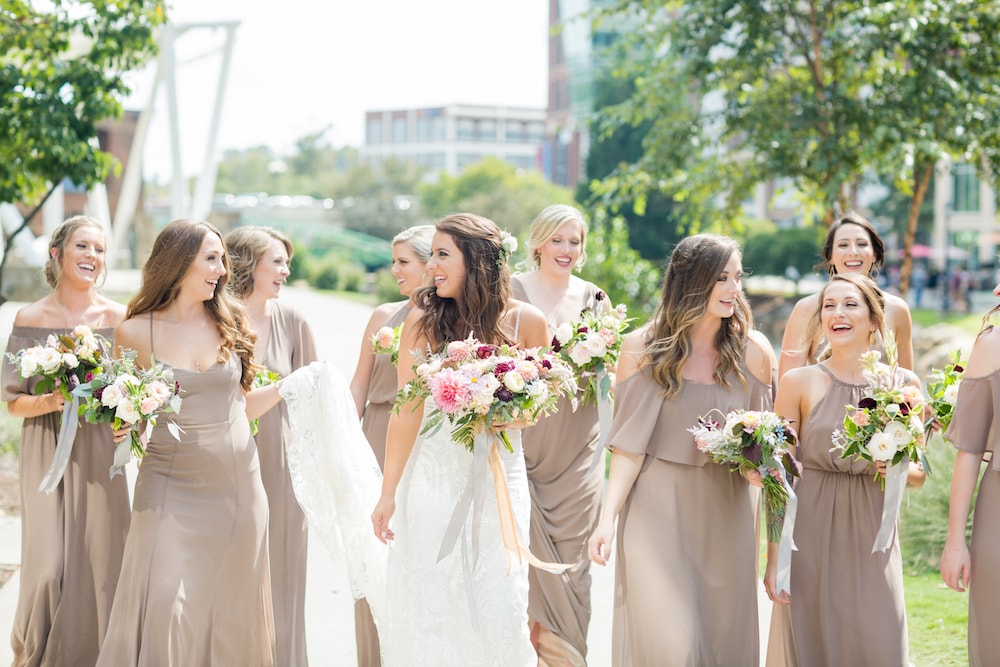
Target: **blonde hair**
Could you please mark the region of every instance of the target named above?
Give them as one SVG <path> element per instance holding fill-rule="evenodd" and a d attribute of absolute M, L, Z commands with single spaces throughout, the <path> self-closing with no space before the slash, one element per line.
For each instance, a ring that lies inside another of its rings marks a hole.
<path fill-rule="evenodd" d="M 278 240 L 283 246 L 290 261 L 295 252 L 291 240 L 282 233 L 272 228 L 263 226 L 246 226 L 236 228 L 226 235 L 224 242 L 232 265 L 231 277 L 228 283 L 230 291 L 239 299 L 244 299 L 253 293 L 253 273 L 266 252 L 272 240 Z"/>
<path fill-rule="evenodd" d="M 530 260 L 536 269 L 540 266 L 540 249 L 554 237 L 563 224 L 572 221 L 578 222 L 580 228 L 581 242 L 580 255 L 574 268 L 578 270 L 583 267 L 587 259 L 586 250 L 587 224 L 582 212 L 569 205 L 556 204 L 548 206 L 539 213 L 531 224 L 527 247 Z"/>
<path fill-rule="evenodd" d="M 432 249 L 432 241 L 435 230 L 435 225 L 418 225 L 406 229 L 394 236 L 391 242 L 393 247 L 400 243 L 408 243 L 420 262 L 425 263 L 430 260 Z"/>
<path fill-rule="evenodd" d="M 44 274 L 46 281 L 51 288 L 55 289 L 60 285 L 62 275 L 61 261 L 67 244 L 77 230 L 86 226 L 96 227 L 104 235 L 106 230 L 97 220 L 89 216 L 80 215 L 69 218 L 53 231 L 49 244 L 49 255 L 44 267 Z M 102 267 L 100 278 L 106 279 L 107 275 L 106 260 Z M 56 256 L 51 255 L 53 248 L 57 250 Z"/>
<path fill-rule="evenodd" d="M 665 397 L 674 398 L 679 392 L 683 383 L 682 374 L 683 368 L 692 351 L 691 328 L 706 314 L 710 295 L 730 259 L 741 252 L 738 243 L 730 238 L 712 234 L 699 234 L 682 239 L 671 253 L 661 288 L 661 299 L 649 331 L 645 356 L 652 367 L 652 378 L 663 388 Z M 714 341 L 720 360 L 712 375 L 719 384 L 729 387 L 729 374 L 735 374 L 746 387 L 746 379 L 741 369 L 741 362 L 753 323 L 751 311 L 745 296 L 741 290 L 736 298 L 732 317 L 724 318 Z"/>
<path fill-rule="evenodd" d="M 871 277 L 859 274 L 833 274 L 818 294 L 817 306 L 810 318 L 807 328 L 807 336 L 817 350 L 816 359 L 818 361 L 828 358 L 830 354 L 829 344 L 821 337 L 821 318 L 824 297 L 830 286 L 838 282 L 846 282 L 855 286 L 858 290 L 869 311 L 870 322 L 876 326 L 873 333 L 878 335 L 881 340 L 885 340 L 887 335 L 885 323 L 885 298 L 882 291 Z"/>
<path fill-rule="evenodd" d="M 169 223 L 156 237 L 151 253 L 142 270 L 142 284 L 127 306 L 126 319 L 164 309 L 176 300 L 180 290 L 180 282 L 198 254 L 206 234 L 215 234 L 222 242 L 222 236 L 214 226 L 207 222 L 190 219 L 180 219 Z M 222 339 L 221 351 L 235 353 L 241 360 L 242 368 L 241 387 L 249 392 L 257 369 L 253 362 L 253 346 L 257 336 L 250 331 L 249 321 L 242 306 L 226 288 L 230 269 L 230 259 L 224 247 L 222 259 L 226 273 L 220 277 L 212 299 L 205 302 L 205 307 L 216 323 Z"/>

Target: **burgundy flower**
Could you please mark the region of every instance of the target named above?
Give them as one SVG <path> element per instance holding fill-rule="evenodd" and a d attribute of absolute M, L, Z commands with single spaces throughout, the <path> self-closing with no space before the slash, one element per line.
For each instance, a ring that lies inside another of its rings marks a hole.
<path fill-rule="evenodd" d="M 85 382 L 90 382 L 94 379 L 94 375 L 93 372 L 88 371 L 85 376 Z"/>
<path fill-rule="evenodd" d="M 602 301 L 607 298 L 607 295 L 603 292 L 604 291 L 598 290 L 594 296 L 595 301 Z"/>
<path fill-rule="evenodd" d="M 94 389 L 93 396 L 99 401 L 100 401 L 104 392 L 105 388 L 106 387 L 100 387 L 95 390 Z"/>
<path fill-rule="evenodd" d="M 552 347 L 553 352 L 557 353 L 561 351 L 561 345 L 557 337 L 553 337 L 551 344 L 551 349 Z"/>
<path fill-rule="evenodd" d="M 478 358 L 482 359 L 486 359 L 492 356 L 496 352 L 496 347 L 491 345 L 482 345 L 477 348 L 476 353 Z"/>
<path fill-rule="evenodd" d="M 877 407 L 877 403 L 874 398 L 870 397 L 863 397 L 859 402 L 858 407 L 862 409 L 874 409 Z"/>
<path fill-rule="evenodd" d="M 590 329 L 586 326 L 581 326 L 577 329 L 577 333 L 587 333 Z"/>
<path fill-rule="evenodd" d="M 513 362 L 502 362 L 497 364 L 494 370 L 494 374 L 498 377 L 501 377 L 505 374 L 510 371 L 515 370 L 516 366 Z"/>
<path fill-rule="evenodd" d="M 911 408 L 908 403 L 903 402 L 899 404 L 900 409 L 900 413 L 904 416 L 910 415 Z"/>
<path fill-rule="evenodd" d="M 500 387 L 494 394 L 497 399 L 503 402 L 511 402 L 514 398 L 514 394 L 510 390 L 505 387 Z"/>
<path fill-rule="evenodd" d="M 960 365 L 956 364 L 954 367 L 954 371 L 960 373 L 964 371 L 964 367 Z"/>
<path fill-rule="evenodd" d="M 546 369 L 551 370 L 552 366 L 551 362 L 546 359 L 541 360 L 541 365 Z"/>

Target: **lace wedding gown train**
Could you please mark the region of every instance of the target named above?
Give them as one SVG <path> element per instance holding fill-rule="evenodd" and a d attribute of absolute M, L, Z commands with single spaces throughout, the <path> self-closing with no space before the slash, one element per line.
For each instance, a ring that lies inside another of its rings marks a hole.
<path fill-rule="evenodd" d="M 447 423 L 439 432 L 417 438 L 397 491 L 397 510 L 391 525 L 396 537 L 387 550 L 372 534 L 370 514 L 377 501 L 381 483 L 376 460 L 362 434 L 346 380 L 339 372 L 319 362 L 286 377 L 282 387 L 295 437 L 289 445 L 288 459 L 296 494 L 310 522 L 310 528 L 338 558 L 346 558 L 354 596 L 368 598 L 382 641 L 383 664 L 387 667 L 474 665 L 505 667 L 530 666 L 537 662 L 527 631 L 528 564 L 508 554 L 502 540 L 494 481 L 483 455 L 478 458 L 450 439 Z M 519 432 L 510 431 L 514 453 L 498 447 L 518 533 L 525 535 L 529 520 L 530 500 Z M 448 535 L 457 537 L 451 550 L 441 548 Z"/>

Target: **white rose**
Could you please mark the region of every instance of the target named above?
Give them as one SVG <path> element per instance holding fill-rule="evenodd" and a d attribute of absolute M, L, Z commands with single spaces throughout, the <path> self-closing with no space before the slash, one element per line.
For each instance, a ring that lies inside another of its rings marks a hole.
<path fill-rule="evenodd" d="M 885 426 L 883 431 L 893 445 L 897 450 L 911 442 L 912 437 L 906 425 L 897 421 L 893 421 Z"/>
<path fill-rule="evenodd" d="M 867 450 L 873 461 L 890 461 L 896 453 L 896 449 L 888 436 L 883 432 L 880 431 L 873 434 L 867 445 Z"/>
<path fill-rule="evenodd" d="M 172 392 L 170 388 L 163 382 L 159 381 L 152 381 L 147 388 L 147 392 L 152 396 L 156 398 L 158 402 L 163 403 L 169 398 Z"/>
<path fill-rule="evenodd" d="M 890 403 L 885 406 L 885 411 L 887 415 L 892 416 L 899 414 L 900 410 L 899 405 L 895 403 Z"/>
<path fill-rule="evenodd" d="M 40 352 L 38 358 L 38 363 L 44 373 L 50 374 L 61 368 L 63 364 L 62 354 L 56 350 L 49 348 L 43 348 Z"/>
<path fill-rule="evenodd" d="M 72 369 L 76 368 L 79 364 L 79 360 L 75 354 L 69 353 L 64 353 L 62 356 L 62 362 L 67 368 Z"/>
<path fill-rule="evenodd" d="M 500 386 L 500 382 L 492 372 L 479 376 L 472 393 L 477 394 L 481 393 L 489 397 L 489 401 L 492 402 L 492 397 L 494 393 Z"/>
<path fill-rule="evenodd" d="M 77 326 L 72 330 L 71 335 L 74 338 L 92 338 L 93 334 L 92 329 L 87 325 L 82 324 Z"/>
<path fill-rule="evenodd" d="M 23 351 L 20 361 L 20 373 L 22 377 L 27 378 L 31 377 L 39 373 L 39 361 L 38 350 L 35 348 L 30 348 Z"/>
<path fill-rule="evenodd" d="M 607 342 L 604 336 L 599 331 L 588 333 L 584 342 L 589 349 L 592 357 L 603 357 L 607 352 Z"/>
<path fill-rule="evenodd" d="M 573 336 L 574 332 L 572 325 L 569 323 L 562 323 L 556 328 L 555 337 L 561 346 L 566 345 Z"/>
<path fill-rule="evenodd" d="M 582 366 L 590 362 L 592 359 L 591 349 L 587 346 L 585 341 L 582 341 L 569 350 L 569 355 L 572 361 L 578 366 Z"/>
<path fill-rule="evenodd" d="M 122 391 L 116 385 L 112 384 L 105 387 L 101 395 L 101 404 L 110 408 L 116 408 L 122 400 L 123 396 Z"/>
<path fill-rule="evenodd" d="M 942 399 L 946 403 L 953 406 L 955 405 L 957 399 L 959 387 L 961 381 L 947 387 L 943 393 Z"/>
<path fill-rule="evenodd" d="M 506 388 L 515 393 L 520 392 L 525 388 L 525 381 L 521 374 L 515 370 L 513 371 L 509 371 L 503 375 L 503 383 Z"/>
<path fill-rule="evenodd" d="M 128 424 L 134 424 L 141 419 L 141 414 L 132 401 L 121 401 L 117 406 L 115 414 L 116 417 L 121 419 Z"/>

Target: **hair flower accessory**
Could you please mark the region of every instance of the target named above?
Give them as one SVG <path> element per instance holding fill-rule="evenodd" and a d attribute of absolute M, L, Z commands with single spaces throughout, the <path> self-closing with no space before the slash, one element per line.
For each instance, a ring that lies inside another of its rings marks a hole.
<path fill-rule="evenodd" d="M 517 238 L 505 231 L 501 231 L 501 245 L 497 259 L 497 264 L 498 268 L 502 268 L 504 264 L 508 262 L 510 257 L 517 251 L 518 245 Z"/>

